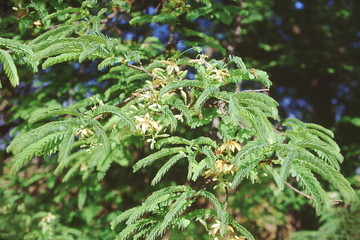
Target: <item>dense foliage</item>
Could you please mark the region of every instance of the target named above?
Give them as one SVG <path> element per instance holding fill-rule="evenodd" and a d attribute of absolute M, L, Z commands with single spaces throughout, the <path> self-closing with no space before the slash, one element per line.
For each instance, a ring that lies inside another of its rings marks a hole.
<path fill-rule="evenodd" d="M 341 202 L 350 212 L 358 212 L 357 197 L 349 182 L 340 172 L 340 165 L 344 159 L 331 131 L 315 123 L 305 123 L 295 118 L 280 119 L 278 111 L 278 103 L 268 95 L 272 83 L 265 72 L 235 56 L 239 32 L 230 32 L 235 39 L 233 43 L 219 41 L 220 37 L 202 30 L 202 24 L 232 25 L 239 21 L 245 24 L 259 21 L 265 6 L 261 2 L 225 1 L 224 5 L 215 0 L 190 1 L 176 0 L 147 2 L 139 1 L 34 1 L 4 8 L 1 20 L 0 57 L 5 78 L 1 79 L 3 108 L 10 106 L 7 116 L 13 138 L 2 155 L 9 157 L 2 166 L 1 189 L 1 215 L 0 238 L 7 239 L 266 239 L 275 239 L 270 235 L 272 224 L 279 226 L 287 221 L 285 213 L 294 209 L 307 209 L 306 203 L 311 203 L 317 214 L 322 214 L 326 226 L 338 212 L 346 216 L 347 210 L 328 209 Z M 356 229 L 347 231 L 339 227 L 332 232 L 341 236 L 356 236 Z M 319 232 L 299 232 L 294 238 L 319 238 Z M 279 237 L 288 238 L 292 227 L 285 226 L 276 233 Z M 353 220 L 345 216 L 337 226 Z M 356 123 L 356 119 L 348 118 L 343 120 Z"/>

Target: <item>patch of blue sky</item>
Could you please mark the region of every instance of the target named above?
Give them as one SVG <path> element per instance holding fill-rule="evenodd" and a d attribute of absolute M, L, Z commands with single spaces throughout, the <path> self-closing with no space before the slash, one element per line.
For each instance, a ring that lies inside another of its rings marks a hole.
<path fill-rule="evenodd" d="M 116 19 L 118 24 L 120 25 L 124 25 L 128 24 L 129 20 L 128 22 L 128 19 L 126 19 L 124 14 L 122 14 L 117 18 Z"/>
<path fill-rule="evenodd" d="M 150 15 L 154 15 L 156 12 L 156 8 L 153 6 L 149 6 L 151 7 L 148 7 L 145 11 L 146 14 Z"/>
<path fill-rule="evenodd" d="M 327 3 L 327 5 L 332 6 L 334 5 L 334 0 L 328 0 Z"/>
<path fill-rule="evenodd" d="M 337 105 L 335 108 L 335 121 L 339 121 L 343 116 L 344 110 L 345 112 L 345 106 L 341 104 L 342 105 Z"/>
<path fill-rule="evenodd" d="M 72 67 L 76 70 L 79 70 L 81 68 L 81 64 L 77 62 L 73 62 L 75 63 L 72 63 Z"/>
<path fill-rule="evenodd" d="M 339 84 L 338 87 L 337 91 L 337 95 L 340 97 L 347 97 L 345 96 L 350 94 L 350 88 L 344 84 Z"/>
<path fill-rule="evenodd" d="M 212 29 L 213 22 L 211 20 L 202 18 L 200 18 L 196 20 L 198 22 L 199 26 L 199 31 L 205 33 L 205 34 L 209 34 L 211 32 L 208 30 Z"/>
<path fill-rule="evenodd" d="M 331 100 L 331 104 L 335 105 L 338 104 L 338 99 L 336 98 L 332 98 Z"/>
<path fill-rule="evenodd" d="M 296 99 L 289 97 L 285 97 L 281 99 L 279 103 L 281 107 L 285 109 L 287 116 L 288 117 L 292 118 L 294 117 L 299 119 L 303 119 L 305 117 L 304 114 L 311 111 L 312 108 L 308 101 L 307 101 L 303 99 Z"/>
<path fill-rule="evenodd" d="M 225 38 L 225 34 L 223 33 L 216 33 L 216 38 L 220 40 L 224 40 Z"/>
<path fill-rule="evenodd" d="M 184 43 L 184 40 L 180 40 L 176 45 L 176 49 L 180 51 L 181 52 L 187 49 L 188 48 L 187 44 Z"/>
<path fill-rule="evenodd" d="M 133 40 L 135 36 L 135 33 L 133 32 L 126 32 L 124 35 L 125 40 Z"/>
<path fill-rule="evenodd" d="M 157 37 L 162 43 L 166 44 L 169 38 L 169 33 L 170 35 L 169 29 L 169 25 L 167 24 L 162 24 L 162 25 L 154 23 L 150 23 L 150 26 L 153 30 L 153 36 Z"/>
<path fill-rule="evenodd" d="M 300 1 L 295 1 L 294 6 L 295 9 L 300 10 L 304 9 L 305 7 L 304 3 Z"/>
<path fill-rule="evenodd" d="M 350 45 L 354 48 L 360 48 L 360 41 L 356 41 L 358 42 L 354 42 Z"/>

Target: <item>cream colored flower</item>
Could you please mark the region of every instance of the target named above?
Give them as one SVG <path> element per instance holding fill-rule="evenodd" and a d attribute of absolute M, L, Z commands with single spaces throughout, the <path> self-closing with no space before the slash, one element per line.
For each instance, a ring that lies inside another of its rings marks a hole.
<path fill-rule="evenodd" d="M 176 63 L 166 60 L 161 60 L 160 62 L 168 65 L 170 66 L 167 66 L 166 70 L 168 75 L 172 74 L 173 70 L 174 71 L 178 74 L 179 74 L 180 69 L 178 65 Z"/>
<path fill-rule="evenodd" d="M 230 76 L 230 75 L 227 71 L 219 69 L 215 69 L 211 71 L 212 73 L 212 75 L 210 75 L 210 78 L 214 79 L 220 82 L 226 83 L 226 78 Z"/>
<path fill-rule="evenodd" d="M 217 172 L 225 174 L 234 174 L 238 169 L 235 165 L 231 164 L 228 162 L 224 160 L 217 160 L 215 163 L 215 168 Z"/>
<path fill-rule="evenodd" d="M 88 167 L 86 163 L 81 163 L 80 170 L 82 172 L 84 172 L 88 170 Z"/>
<path fill-rule="evenodd" d="M 91 129 L 87 128 L 82 129 L 78 130 L 75 134 L 75 136 L 78 136 L 80 134 L 82 138 L 87 137 L 88 137 L 94 134 L 94 133 Z"/>
<path fill-rule="evenodd" d="M 136 125 L 136 128 L 141 130 L 144 134 L 148 131 L 158 130 L 160 127 L 160 125 L 150 117 L 149 113 L 145 113 L 147 114 L 143 117 L 135 116 L 135 117 L 138 122 Z"/>
<path fill-rule="evenodd" d="M 41 219 L 41 222 L 45 222 L 50 223 L 54 218 L 55 220 L 56 216 L 50 213 L 49 213 Z"/>
<path fill-rule="evenodd" d="M 37 26 L 41 26 L 42 25 L 40 20 L 36 20 L 38 21 L 34 21 L 33 24 L 33 25 Z"/>
<path fill-rule="evenodd" d="M 241 149 L 241 145 L 238 143 L 232 140 L 230 140 L 224 143 L 220 146 L 220 152 L 222 152 L 226 150 L 228 148 L 233 152 L 235 152 L 235 150 L 240 151 Z"/>
<path fill-rule="evenodd" d="M 197 63 L 201 65 L 204 64 L 208 69 L 212 69 L 213 67 L 213 65 L 212 65 L 204 59 L 208 58 L 209 57 L 203 54 L 200 54 L 199 57 L 199 59 L 193 59 L 188 62 L 191 63 Z"/>
<path fill-rule="evenodd" d="M 211 226 L 210 233 L 213 237 L 214 236 L 219 232 L 221 226 L 221 222 L 217 220 L 216 219 L 216 223 Z"/>
<path fill-rule="evenodd" d="M 152 70 L 152 74 L 156 76 L 157 77 L 164 77 L 163 72 L 165 72 L 165 70 L 161 68 L 155 68 Z"/>
<path fill-rule="evenodd" d="M 184 121 L 183 114 L 177 114 L 179 115 L 174 115 L 175 118 L 181 122 L 183 122 Z"/>
<path fill-rule="evenodd" d="M 245 240 L 246 238 L 242 236 L 241 237 L 235 236 L 233 236 L 229 239 L 232 240 Z"/>
<path fill-rule="evenodd" d="M 251 74 L 252 73 L 255 78 L 258 78 L 258 76 L 256 72 L 256 69 L 254 68 L 252 68 L 248 70 Z"/>
<path fill-rule="evenodd" d="M 209 233 L 211 235 L 216 238 L 213 239 L 216 240 L 219 238 L 214 236 L 218 233 L 219 233 L 221 226 L 221 222 L 215 219 L 216 223 L 212 225 L 210 230 Z M 232 226 L 228 225 L 227 228 L 228 233 L 234 234 L 235 232 Z M 228 240 L 243 240 L 246 238 L 238 238 L 240 237 L 233 235 L 235 236 L 230 236 L 232 237 Z"/>

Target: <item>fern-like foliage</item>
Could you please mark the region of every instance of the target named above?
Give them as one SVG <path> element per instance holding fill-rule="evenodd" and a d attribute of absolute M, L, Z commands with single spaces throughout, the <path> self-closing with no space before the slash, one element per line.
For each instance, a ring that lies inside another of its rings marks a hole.
<path fill-rule="evenodd" d="M 255 239 L 249 231 L 233 219 L 228 208 L 230 204 L 228 195 L 244 181 L 260 181 L 264 173 L 271 175 L 280 190 L 298 183 L 304 196 L 312 202 L 318 212 L 330 205 L 331 201 L 320 181 L 325 180 L 332 184 L 346 202 L 356 201 L 356 196 L 349 183 L 339 172 L 343 159 L 332 132 L 316 124 L 304 123 L 295 119 L 287 119 L 282 124 L 286 130 L 280 131 L 274 127 L 274 121 L 280 121 L 276 101 L 262 92 L 268 89 L 238 90 L 243 81 L 250 81 L 267 88 L 272 85 L 265 71 L 247 67 L 241 58 L 233 56 L 223 60 L 207 60 L 205 55 L 201 54 L 194 58 L 187 58 L 185 53 L 178 53 L 163 60 L 156 55 L 160 41 L 144 40 L 143 45 L 124 44 L 122 40 L 104 35 L 101 30 L 101 20 L 106 8 L 95 14 L 91 9 L 97 1 L 85 1 L 81 7 L 60 9 L 43 17 L 41 21 L 46 31 L 24 45 L 16 40 L 0 39 L 0 60 L 13 86 L 20 84 L 15 62 L 18 60 L 36 70 L 39 63 L 45 69 L 60 63 L 94 61 L 103 74 L 96 79 L 106 86 L 111 83 L 102 96 L 96 96 L 69 106 L 32 114 L 28 120 L 31 130 L 17 136 L 6 150 L 14 155 L 12 160 L 14 173 L 19 171 L 36 157 L 47 159 L 49 155 L 57 159 L 54 174 L 64 174 L 63 181 L 67 181 L 77 174 L 86 179 L 96 171 L 99 179 L 103 178 L 112 164 L 126 165 L 131 164 L 134 172 L 156 166 L 151 185 L 159 184 L 174 166 L 187 166 L 187 184 L 194 184 L 194 187 L 180 185 L 163 188 L 153 193 L 139 206 L 124 211 L 111 222 L 111 227 L 122 226 L 117 239 L 160 239 L 167 231 L 174 236 L 198 223 L 202 224 L 212 237 L 226 239 Z M 153 15 L 135 15 L 129 24 L 167 23 L 174 27 L 178 25 L 180 15 L 185 14 L 188 7 L 184 1 L 163 1 L 160 13 Z M 215 39 L 189 28 L 182 27 L 181 30 L 190 46 L 198 44 L 214 47 L 224 54 L 225 48 Z M 146 145 L 144 149 L 145 157 L 133 163 L 124 152 L 129 145 L 141 146 Z M 204 128 L 207 135 L 189 138 L 188 129 Z M 114 1 L 113 4 L 128 11 L 128 1 Z M 201 198 L 210 208 L 204 209 L 193 203 Z M 213 2 L 204 0 L 200 2 L 210 7 Z M 148 49 L 152 49 L 153 60 L 148 58 Z M 66 21 L 63 26 L 54 25 L 59 21 Z M 194 79 L 188 79 L 189 72 L 194 73 Z M 226 200 L 219 201 L 220 196 L 226 196 Z M 217 191 L 209 190 L 210 183 Z M 200 188 L 196 182 L 204 181 Z M 79 206 L 84 204 L 82 199 Z"/>
<path fill-rule="evenodd" d="M 209 156 L 210 154 L 209 147 L 214 149 L 218 146 L 214 141 L 208 138 L 202 137 L 197 138 L 190 141 L 186 139 L 178 137 L 173 137 L 171 138 L 165 139 L 158 142 L 156 146 L 158 147 L 162 147 L 161 150 L 146 157 L 137 162 L 133 167 L 134 171 L 138 171 L 138 170 L 147 166 L 151 164 L 155 161 L 162 158 L 172 156 L 172 157 L 167 160 L 167 162 L 161 167 L 151 183 L 154 185 L 159 182 L 166 172 L 177 162 L 182 159 L 187 159 L 189 166 L 189 170 L 188 179 L 195 181 L 204 171 L 207 166 L 211 166 L 213 165 L 206 156 L 208 155 L 203 152 L 207 152 Z M 166 144 L 167 145 L 173 144 L 178 145 L 186 145 L 183 147 L 175 147 L 163 148 L 162 146 Z M 195 160 L 198 154 L 203 159 L 199 162 Z"/>
<path fill-rule="evenodd" d="M 328 211 L 322 213 L 320 219 L 322 224 L 318 230 L 314 231 L 298 231 L 292 235 L 292 239 L 296 240 L 305 239 L 313 240 L 317 239 L 321 240 L 332 239 L 336 240 L 345 239 L 356 239 L 360 232 L 359 228 L 357 227 L 359 223 L 358 213 L 360 207 L 358 203 L 348 207 L 334 207 Z"/>
<path fill-rule="evenodd" d="M 142 205 L 128 210 L 122 213 L 111 222 L 111 227 L 114 228 L 119 224 L 126 221 L 127 227 L 120 232 L 116 239 L 127 239 L 131 236 L 136 236 L 136 238 L 155 239 L 164 234 L 166 229 L 178 228 L 179 224 L 181 224 L 181 230 L 185 230 L 186 228 L 192 220 L 201 221 L 205 221 L 211 218 L 220 218 L 222 223 L 220 235 L 225 235 L 228 224 L 231 224 L 243 234 L 250 239 L 254 239 L 252 235 L 244 228 L 239 224 L 229 219 L 229 215 L 224 210 L 214 194 L 204 190 L 196 192 L 196 191 L 186 186 L 174 186 L 172 187 L 167 187 L 155 192 L 146 199 Z M 208 198 L 213 205 L 213 209 L 197 209 L 187 213 L 185 210 L 189 208 L 195 200 L 200 197 Z"/>
<path fill-rule="evenodd" d="M 9 79 L 11 84 L 16 87 L 19 83 L 19 79 L 17 71 L 17 69 L 12 58 L 9 53 L 1 49 L 0 50 L 0 61 L 3 65 L 5 72 Z M 0 83 L 1 84 L 1 81 Z M 0 86 L 1 88 L 1 85 Z"/>
<path fill-rule="evenodd" d="M 19 83 L 19 78 L 17 68 L 15 64 L 14 59 L 18 58 L 23 61 L 26 65 L 30 66 L 30 69 L 36 71 L 36 63 L 33 59 L 34 53 L 30 47 L 15 40 L 11 39 L 0 38 L 0 59 L 0 63 L 2 63 L 5 73 L 9 79 L 12 86 L 16 87 Z M 1 49 L 2 48 L 8 49 L 6 50 Z M 9 53 L 15 53 L 12 55 Z M 1 88 L 1 81 L 0 86 Z"/>
<path fill-rule="evenodd" d="M 82 101 L 84 102 L 75 104 L 66 108 L 49 110 L 42 113 L 38 113 L 30 117 L 29 121 L 33 123 L 56 116 L 67 115 L 67 119 L 60 121 L 51 121 L 27 133 L 17 136 L 7 150 L 14 153 L 14 164 L 13 171 L 17 172 L 27 163 L 36 156 L 44 156 L 51 155 L 58 152 L 58 165 L 55 172 L 58 174 L 64 169 L 72 165 L 64 180 L 66 180 L 75 173 L 81 164 L 87 166 L 87 170 L 83 176 L 85 179 L 88 174 L 96 169 L 108 170 L 104 165 L 108 165 L 107 158 L 111 158 L 111 146 L 107 132 L 112 129 L 107 129 L 96 119 L 111 115 L 117 118 L 115 121 L 124 123 L 124 130 L 132 131 L 135 129 L 135 125 L 131 118 L 116 107 L 103 105 L 98 106 L 94 106 L 92 110 L 88 111 L 86 109 L 90 101 Z M 78 161 L 73 165 L 71 164 L 74 160 Z"/>
<path fill-rule="evenodd" d="M 146 199 L 142 205 L 126 211 L 114 219 L 111 223 L 111 227 L 113 228 L 120 223 L 126 220 L 128 226 L 118 235 L 117 239 L 126 239 L 140 229 L 148 228 L 148 231 L 141 231 L 146 237 L 148 239 L 154 239 L 158 236 L 162 235 L 167 226 L 172 224 L 178 215 L 180 215 L 186 208 L 190 206 L 194 199 L 191 198 L 197 193 L 188 187 L 182 186 L 176 186 L 174 187 L 168 187 L 153 193 L 153 194 Z M 155 217 L 146 218 L 138 220 L 144 215 L 149 213 L 155 214 Z M 146 224 L 149 220 L 153 220 L 152 222 L 157 224 L 150 225 Z M 164 209 L 169 208 L 168 212 Z"/>

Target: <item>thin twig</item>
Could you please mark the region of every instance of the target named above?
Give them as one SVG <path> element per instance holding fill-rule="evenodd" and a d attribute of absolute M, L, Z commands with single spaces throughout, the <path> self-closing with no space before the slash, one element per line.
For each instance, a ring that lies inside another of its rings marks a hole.
<path fill-rule="evenodd" d="M 164 4 L 168 1 L 167 0 L 163 0 L 160 2 L 159 3 L 156 8 L 155 11 L 155 15 L 159 13 L 160 9 L 163 5 Z"/>
<path fill-rule="evenodd" d="M 229 187 L 225 186 L 225 190 L 226 196 L 225 203 L 229 202 L 228 201 L 229 195 L 228 188 Z"/>
<path fill-rule="evenodd" d="M 134 65 L 128 64 L 124 64 L 124 65 L 129 67 L 143 72 L 149 76 L 149 77 L 154 78 L 156 77 L 152 74 L 147 72 L 146 69 L 139 67 L 138 67 Z"/>
<path fill-rule="evenodd" d="M 117 16 L 119 12 L 118 8 L 117 10 L 116 8 L 115 11 L 107 16 L 106 18 L 100 20 L 100 23 L 104 24 L 108 23 L 111 19 L 117 17 Z"/>
<path fill-rule="evenodd" d="M 131 96 L 125 99 L 121 102 L 116 105 L 116 107 L 121 107 L 123 106 L 132 100 L 137 96 L 133 94 Z M 151 89 L 156 89 L 160 88 L 161 85 L 154 85 Z M 150 90 L 150 88 L 149 87 L 145 87 L 145 88 L 139 90 L 142 91 L 146 91 Z"/>
<path fill-rule="evenodd" d="M 267 88 L 266 88 L 265 89 L 261 89 L 249 90 L 244 90 L 241 92 L 262 92 L 271 90 Z"/>
<path fill-rule="evenodd" d="M 131 95 L 131 96 L 125 99 L 121 102 L 116 105 L 116 107 L 122 107 L 123 106 L 132 100 L 136 97 L 135 95 Z"/>
<path fill-rule="evenodd" d="M 151 60 L 151 62 L 152 62 L 160 56 L 168 51 L 169 53 L 169 55 L 174 48 L 175 50 L 176 43 L 177 45 L 178 40 L 175 40 L 175 26 L 171 25 L 170 28 L 169 40 L 168 41 L 166 47 L 155 55 Z"/>
<path fill-rule="evenodd" d="M 144 68 L 129 64 L 121 63 L 126 66 L 140 71 L 145 73 L 149 77 L 154 79 L 156 77 L 152 74 L 147 72 Z M 132 95 L 122 101 L 115 106 L 117 107 L 121 107 L 123 106 L 132 100 L 137 96 L 133 94 Z M 96 120 L 102 117 L 104 115 L 102 114 L 94 118 L 96 119 Z M 154 88 L 152 89 L 156 89 L 160 87 L 160 85 L 156 85 L 152 87 Z M 147 91 L 151 89 L 147 87 L 140 90 Z"/>
<path fill-rule="evenodd" d="M 174 43 L 175 32 L 175 28 L 174 25 L 171 25 L 170 28 L 169 40 L 168 41 L 167 46 L 172 47 Z"/>
<path fill-rule="evenodd" d="M 310 200 L 313 200 L 313 197 L 302 192 L 296 188 L 294 187 L 290 184 L 286 182 L 285 183 L 286 187 L 287 186 L 294 191 L 299 194 L 305 197 Z"/>
<path fill-rule="evenodd" d="M 295 192 L 301 195 L 310 200 L 311 200 L 315 199 L 311 196 L 307 194 L 302 192 L 296 188 L 292 186 L 292 185 L 287 182 L 285 182 L 286 187 L 287 186 Z M 341 200 L 330 200 L 330 202 L 334 204 L 337 204 L 343 201 Z"/>
<path fill-rule="evenodd" d="M 149 77 L 154 79 L 156 77 L 152 74 L 147 72 L 144 68 L 129 64 L 124 64 L 124 65 L 129 67 L 140 71 L 145 73 Z M 125 99 L 121 102 L 116 105 L 118 107 L 124 106 L 126 104 L 135 98 L 136 96 L 132 94 L 131 96 Z M 161 87 L 158 85 L 153 86 L 154 89 Z M 145 91 L 150 90 L 147 86 L 146 88 L 142 89 L 143 90 Z"/>
<path fill-rule="evenodd" d="M 229 46 L 227 48 L 230 54 L 234 54 L 237 49 L 238 44 L 239 45 L 242 29 L 242 25 L 241 27 L 242 21 L 242 16 L 240 15 L 238 15 L 235 20 L 236 25 L 235 32 L 233 36 L 233 40 L 232 45 L 230 43 Z M 235 92 L 240 92 L 241 90 L 241 83 L 237 83 L 236 86 Z M 243 0 L 240 0 L 240 6 L 242 10 L 244 6 Z"/>
<path fill-rule="evenodd" d="M 238 46 L 240 41 L 242 29 L 242 16 L 239 14 L 235 19 L 235 25 L 233 29 L 235 29 L 235 31 L 233 35 L 232 40 L 230 40 L 228 45 L 227 48 L 229 54 L 232 55 L 236 52 Z M 244 8 L 244 4 L 242 0 L 240 0 L 239 7 L 243 9 Z"/>

